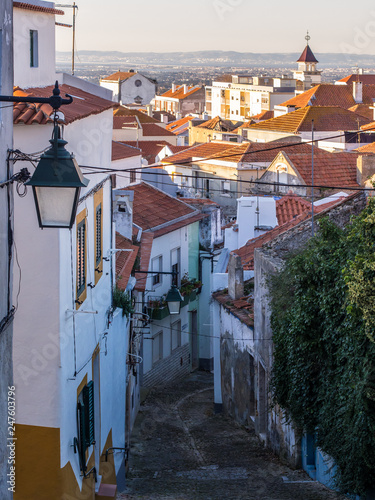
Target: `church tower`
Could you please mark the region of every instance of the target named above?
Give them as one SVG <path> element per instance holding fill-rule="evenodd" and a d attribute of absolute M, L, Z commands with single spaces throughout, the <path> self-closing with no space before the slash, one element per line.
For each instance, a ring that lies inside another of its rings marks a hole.
<path fill-rule="evenodd" d="M 309 45 L 309 41 L 311 38 L 308 31 L 305 38 L 307 42 L 306 46 L 299 59 L 297 60 L 298 64 L 298 70 L 294 71 L 294 79 L 297 79 L 296 92 L 297 94 L 301 93 L 321 83 L 321 71 L 317 70 L 316 67 L 318 61 L 314 55 Z"/>

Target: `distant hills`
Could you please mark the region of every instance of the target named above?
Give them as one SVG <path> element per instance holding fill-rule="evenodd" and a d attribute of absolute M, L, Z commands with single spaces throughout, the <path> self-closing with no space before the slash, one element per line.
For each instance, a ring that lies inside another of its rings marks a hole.
<path fill-rule="evenodd" d="M 191 66 L 250 67 L 265 67 L 269 68 L 276 67 L 295 68 L 300 53 L 259 53 L 210 50 L 212 51 L 180 52 L 161 53 L 155 52 L 149 52 L 91 51 L 79 51 L 77 63 L 86 64 L 123 64 L 136 66 L 137 64 L 159 66 Z M 320 63 L 318 67 L 323 68 L 353 67 L 357 65 L 361 68 L 375 68 L 375 55 L 364 55 L 337 53 L 314 53 Z M 71 58 L 71 52 L 57 52 L 57 64 L 63 64 L 69 62 Z"/>

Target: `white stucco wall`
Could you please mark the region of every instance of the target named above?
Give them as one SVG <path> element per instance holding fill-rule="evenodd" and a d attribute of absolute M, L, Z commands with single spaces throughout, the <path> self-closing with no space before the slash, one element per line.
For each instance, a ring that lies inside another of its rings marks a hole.
<path fill-rule="evenodd" d="M 118 170 L 123 170 L 138 169 L 136 173 L 136 178 L 135 182 L 140 182 L 142 173 L 140 169 L 142 168 L 142 159 L 141 155 L 122 159 L 111 162 L 111 168 Z M 116 174 L 116 187 L 119 189 L 128 186 L 130 183 L 130 172 L 123 171 Z"/>
<path fill-rule="evenodd" d="M 23 88 L 42 86 L 54 84 L 55 78 L 55 16 L 51 14 L 18 8 L 14 8 L 14 84 Z M 30 67 L 30 30 L 38 30 L 38 67 Z M 44 2 L 46 7 L 54 7 L 54 4 L 50 2 Z"/>

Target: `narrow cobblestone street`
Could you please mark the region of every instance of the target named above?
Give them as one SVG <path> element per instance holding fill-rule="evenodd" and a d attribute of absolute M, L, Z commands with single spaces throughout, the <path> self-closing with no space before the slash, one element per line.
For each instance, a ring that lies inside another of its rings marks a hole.
<path fill-rule="evenodd" d="M 211 374 L 198 372 L 172 387 L 153 389 L 141 407 L 132 437 L 130 456 L 130 467 L 127 479 L 127 491 L 118 494 L 118 499 L 174 499 L 179 500 L 192 499 L 196 500 L 243 499 L 276 500 L 337 500 L 347 498 L 333 492 L 314 482 L 302 471 L 293 471 L 282 464 L 262 446 L 252 430 L 243 428 L 222 414 L 213 414 L 213 378 Z"/>

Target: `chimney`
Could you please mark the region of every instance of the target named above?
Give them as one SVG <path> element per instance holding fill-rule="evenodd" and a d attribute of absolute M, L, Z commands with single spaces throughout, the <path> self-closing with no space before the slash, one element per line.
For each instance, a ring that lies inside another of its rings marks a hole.
<path fill-rule="evenodd" d="M 244 296 L 244 273 L 242 265 L 240 256 L 230 252 L 228 267 L 228 294 L 233 300 L 237 300 Z"/>
<path fill-rule="evenodd" d="M 188 85 L 186 84 L 184 84 L 183 87 L 184 94 L 186 94 L 188 91 Z"/>
<path fill-rule="evenodd" d="M 176 84 L 174 83 L 172 83 L 172 92 L 174 93 L 176 90 Z"/>
<path fill-rule="evenodd" d="M 134 191 L 113 190 L 112 196 L 113 210 L 113 221 L 116 225 L 116 231 L 125 237 L 131 240 L 132 238 L 133 216 L 133 205 Z"/>
<path fill-rule="evenodd" d="M 177 112 L 176 115 L 176 120 L 180 120 L 182 117 L 182 113 L 181 112 Z"/>
<path fill-rule="evenodd" d="M 359 82 L 355 81 L 357 82 L 353 82 L 353 96 L 356 103 L 359 104 L 363 102 L 363 83 L 358 81 Z"/>
<path fill-rule="evenodd" d="M 149 104 L 147 106 L 146 104 L 147 114 L 147 115 L 152 117 L 152 106 L 153 105 Z"/>

